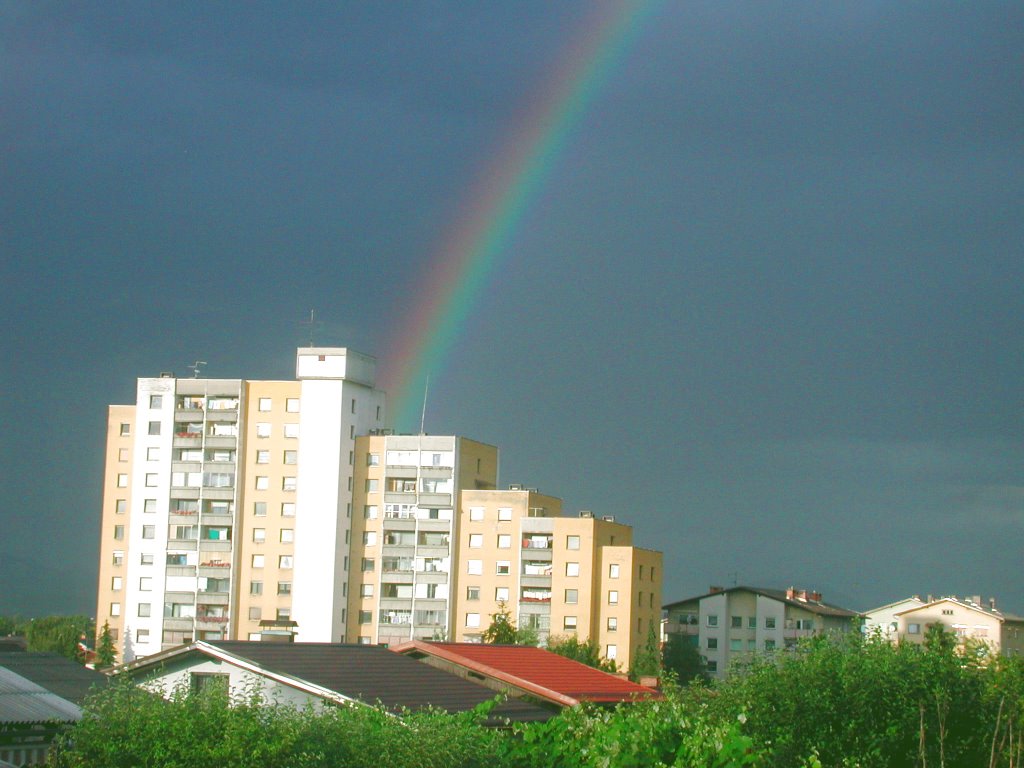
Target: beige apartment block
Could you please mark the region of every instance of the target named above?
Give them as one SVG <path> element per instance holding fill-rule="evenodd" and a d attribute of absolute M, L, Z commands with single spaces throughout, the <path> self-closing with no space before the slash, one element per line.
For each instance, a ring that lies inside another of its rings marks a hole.
<path fill-rule="evenodd" d="M 1024 618 L 997 610 L 995 598 L 990 598 L 987 604 L 982 602 L 981 596 L 959 598 L 955 596 L 948 596 L 909 608 L 896 614 L 896 634 L 899 642 L 922 644 L 930 627 L 936 623 L 955 635 L 961 646 L 973 642 L 982 643 L 988 646 L 992 653 L 1007 656 L 1020 656 L 1024 651 Z"/>
<path fill-rule="evenodd" d="M 328 642 L 344 638 L 348 577 L 346 556 L 350 532 L 355 436 L 383 426 L 385 394 L 374 388 L 375 360 L 345 348 L 315 347 L 297 349 L 295 381 L 179 378 L 169 373 L 138 379 L 135 404 L 109 407 L 97 611 L 98 624 L 109 621 L 124 662 L 193 640 L 254 639 L 264 630 L 286 629 L 301 640 Z"/>
<path fill-rule="evenodd" d="M 110 405 L 108 411 L 103 487 L 98 593 L 96 615 L 98 633 L 107 623 L 113 640 L 119 644 L 124 632 L 124 610 L 130 518 L 128 511 L 132 486 L 135 419 L 135 406 Z"/>
<path fill-rule="evenodd" d="M 447 637 L 451 630 L 451 601 L 456 588 L 453 549 L 458 533 L 457 501 L 463 489 L 493 489 L 497 481 L 498 449 L 463 437 L 447 436 L 377 434 L 360 437 L 356 441 L 351 548 L 351 578 L 348 586 L 349 624 L 348 642 L 396 644 L 410 640 Z"/>

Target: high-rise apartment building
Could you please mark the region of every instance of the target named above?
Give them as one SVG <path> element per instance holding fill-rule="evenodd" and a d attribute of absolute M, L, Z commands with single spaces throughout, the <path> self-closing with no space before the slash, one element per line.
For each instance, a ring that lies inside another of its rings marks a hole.
<path fill-rule="evenodd" d="M 97 623 L 109 623 L 124 660 L 146 655 L 188 640 L 257 637 L 261 622 L 302 618 L 297 627 L 299 640 L 338 641 L 345 635 L 347 574 L 340 553 L 349 535 L 355 436 L 384 425 L 385 395 L 374 388 L 375 360 L 344 348 L 299 348 L 294 382 L 159 377 L 138 379 L 136 404 L 109 407 Z"/>
<path fill-rule="evenodd" d="M 443 639 L 462 642 L 478 641 L 496 613 L 508 610 L 519 627 L 534 628 L 543 643 L 550 635 L 572 635 L 597 642 L 602 654 L 626 667 L 653 627 L 657 634 L 661 615 L 661 553 L 633 547 L 631 527 L 582 512 L 579 517 L 563 517 L 561 500 L 519 486 L 497 491 L 497 449 L 459 437 L 378 435 L 357 438 L 356 481 L 348 635 L 350 642 L 397 644 L 415 639 Z"/>
<path fill-rule="evenodd" d="M 417 638 L 477 642 L 497 611 L 507 609 L 520 627 L 534 628 L 542 641 L 551 635 L 572 635 L 597 642 L 603 654 L 625 667 L 660 619 L 661 553 L 632 546 L 632 529 L 609 518 L 562 516 L 562 500 L 517 486 L 498 491 L 498 448 L 462 437 L 394 434 L 385 427 L 385 394 L 374 388 L 375 360 L 343 348 L 299 348 L 294 381 L 176 378 L 169 374 L 138 380 L 135 404 L 109 406 L 97 623 L 108 623 L 125 661 L 193 640 L 258 639 L 279 631 L 301 641 L 399 644 Z"/>

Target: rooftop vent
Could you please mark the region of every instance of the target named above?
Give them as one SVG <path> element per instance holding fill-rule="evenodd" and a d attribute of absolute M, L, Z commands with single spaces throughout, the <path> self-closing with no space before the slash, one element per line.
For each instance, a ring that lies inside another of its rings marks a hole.
<path fill-rule="evenodd" d="M 174 376 L 173 372 L 169 371 L 162 371 L 159 375 L 160 378 L 174 378 Z"/>
<path fill-rule="evenodd" d="M 524 490 L 523 484 L 517 483 L 513 483 L 509 485 L 508 489 L 512 491 L 520 491 Z"/>
<path fill-rule="evenodd" d="M 606 522 L 615 522 L 615 517 L 611 515 L 606 515 L 602 517 L 602 520 Z"/>
<path fill-rule="evenodd" d="M 588 510 L 580 510 L 579 515 L 580 518 L 593 518 L 593 513 Z"/>

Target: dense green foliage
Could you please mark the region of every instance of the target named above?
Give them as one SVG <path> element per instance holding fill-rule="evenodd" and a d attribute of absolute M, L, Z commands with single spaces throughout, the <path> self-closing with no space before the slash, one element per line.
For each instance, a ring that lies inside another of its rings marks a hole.
<path fill-rule="evenodd" d="M 538 632 L 531 628 L 516 628 L 513 621 L 512 613 L 508 608 L 504 600 L 498 602 L 498 610 L 495 614 L 491 614 L 492 622 L 482 634 L 482 639 L 484 643 L 492 644 L 521 645 L 537 646 L 539 642 Z"/>
<path fill-rule="evenodd" d="M 627 704 L 611 709 L 584 707 L 568 710 L 549 721 L 499 730 L 482 726 L 481 715 L 412 714 L 398 718 L 371 708 L 331 708 L 321 714 L 247 700 L 227 708 L 223 692 L 178 693 L 168 702 L 122 684 L 100 694 L 86 707 L 87 717 L 70 733 L 57 765 L 69 768 L 81 766 L 216 766 L 246 768 L 267 765 L 310 766 L 462 766 L 575 768 L 633 766 L 678 766 L 788 768 L 914 766 L 929 768 L 1009 768 L 1021 765 L 1024 728 L 1024 662 L 1016 658 L 989 658 L 981 647 L 959 653 L 948 635 L 933 631 L 924 646 L 897 646 L 856 633 L 812 639 L 796 649 L 762 657 L 722 684 L 669 687 L 663 700 Z"/>
<path fill-rule="evenodd" d="M 82 661 L 82 655 L 78 647 L 79 640 L 84 638 L 85 642 L 90 642 L 95 635 L 95 621 L 85 616 L 50 616 L 29 621 L 25 626 L 25 635 L 27 643 L 27 650 L 31 652 L 50 652 L 59 654 L 71 659 Z"/>
<path fill-rule="evenodd" d="M 575 635 L 566 637 L 560 636 L 550 636 L 547 642 L 546 649 L 555 653 L 596 668 L 609 672 L 617 672 L 617 667 L 614 661 L 602 658 L 600 654 L 600 650 L 596 640 L 592 639 L 582 643 Z"/>
<path fill-rule="evenodd" d="M 115 663 L 117 652 L 116 647 L 110 632 L 109 624 L 106 620 L 97 640 L 95 664 L 97 668 L 102 669 L 109 668 Z"/>
<path fill-rule="evenodd" d="M 695 680 L 707 681 L 708 677 L 705 662 L 696 643 L 687 637 L 679 635 L 672 635 L 664 645 L 662 653 L 662 661 L 664 672 L 673 676 L 679 684 L 686 684 Z"/>
<path fill-rule="evenodd" d="M 639 648 L 629 669 L 630 679 L 637 681 L 644 676 L 658 677 L 662 674 L 663 666 L 663 656 L 660 641 L 652 623 L 649 627 L 648 635 L 643 646 Z"/>

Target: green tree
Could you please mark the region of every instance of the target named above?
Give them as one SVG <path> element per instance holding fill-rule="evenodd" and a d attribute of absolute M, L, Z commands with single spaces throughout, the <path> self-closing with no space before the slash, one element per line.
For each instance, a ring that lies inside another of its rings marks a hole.
<path fill-rule="evenodd" d="M 660 676 L 663 670 L 663 656 L 659 638 L 652 623 L 649 627 L 648 635 L 643 646 L 637 650 L 630 668 L 629 677 L 636 682 L 642 676 Z"/>
<path fill-rule="evenodd" d="M 510 610 L 504 600 L 499 600 L 497 612 L 491 615 L 492 621 L 482 635 L 483 642 L 491 644 L 516 644 L 517 634 Z"/>
<path fill-rule="evenodd" d="M 105 621 L 103 628 L 97 641 L 95 663 L 97 668 L 107 668 L 113 666 L 116 660 L 116 647 L 110 633 L 109 623 Z"/>
<path fill-rule="evenodd" d="M 696 643 L 697 636 L 687 636 L 676 634 L 670 634 L 664 646 L 662 664 L 665 671 L 672 674 L 679 684 L 686 684 L 694 680 L 706 681 L 708 677 L 706 670 L 706 664 Z"/>
<path fill-rule="evenodd" d="M 590 666 L 608 672 L 617 672 L 617 666 L 615 661 L 601 658 L 599 647 L 593 638 L 581 643 L 576 636 L 549 636 L 547 644 L 547 650 Z"/>
<path fill-rule="evenodd" d="M 95 622 L 86 616 L 77 615 L 75 616 L 53 616 L 36 619 L 30 622 L 26 632 L 27 650 L 33 652 L 50 652 L 59 654 L 71 659 L 82 661 L 81 655 L 78 650 L 78 641 L 83 638 L 95 637 Z"/>

